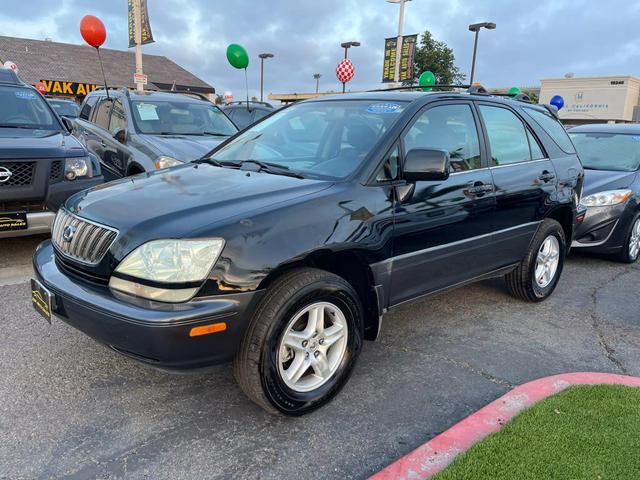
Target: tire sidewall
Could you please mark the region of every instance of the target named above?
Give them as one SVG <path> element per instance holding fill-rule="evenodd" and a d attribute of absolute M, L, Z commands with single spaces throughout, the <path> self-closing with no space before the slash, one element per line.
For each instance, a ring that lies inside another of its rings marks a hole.
<path fill-rule="evenodd" d="M 295 416 L 304 414 L 325 404 L 337 394 L 347 381 L 352 371 L 362 346 L 362 310 L 356 293 L 347 285 L 342 285 L 338 282 L 323 281 L 313 283 L 299 290 L 286 301 L 278 311 L 265 339 L 261 356 L 260 371 L 264 393 L 271 404 L 285 414 Z M 302 309 L 312 303 L 323 301 L 335 304 L 345 315 L 348 331 L 347 345 L 343 358 L 337 370 L 327 382 L 310 392 L 297 392 L 289 388 L 281 378 L 278 363 L 278 351 L 282 338 L 291 319 Z"/>
<path fill-rule="evenodd" d="M 545 224 L 537 237 L 537 241 L 532 246 L 532 253 L 530 263 L 530 280 L 533 292 L 537 300 L 541 300 L 545 299 L 551 295 L 557 286 L 563 270 L 566 251 L 566 240 L 561 226 L 557 222 Z M 547 286 L 543 288 L 538 285 L 535 276 L 536 265 L 538 252 L 544 242 L 550 235 L 556 236 L 559 246 L 559 252 L 558 265 L 553 279 Z"/>
<path fill-rule="evenodd" d="M 640 254 L 634 258 L 631 258 L 629 250 L 629 246 L 632 234 L 633 228 L 636 223 L 640 217 L 640 213 L 636 213 L 631 219 L 627 228 L 624 246 L 621 252 L 621 256 L 623 261 L 627 263 L 634 263 L 640 256 Z"/>

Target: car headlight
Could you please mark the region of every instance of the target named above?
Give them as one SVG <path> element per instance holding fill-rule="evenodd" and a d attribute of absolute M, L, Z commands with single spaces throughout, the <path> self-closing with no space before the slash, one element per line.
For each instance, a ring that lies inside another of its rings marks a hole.
<path fill-rule="evenodd" d="M 65 167 L 64 174 L 66 179 L 71 181 L 78 177 L 83 177 L 92 175 L 91 167 L 91 163 L 88 157 L 84 156 L 85 157 L 73 157 L 65 159 Z"/>
<path fill-rule="evenodd" d="M 593 207 L 610 206 L 620 204 L 626 201 L 632 195 L 632 191 L 627 189 L 622 189 L 620 190 L 614 190 L 595 193 L 582 198 L 581 203 L 589 207 Z"/>
<path fill-rule="evenodd" d="M 168 156 L 158 156 L 154 162 L 156 169 L 160 169 L 167 168 L 182 164 L 183 162 L 172 157 Z"/>
<path fill-rule="evenodd" d="M 167 302 L 185 302 L 195 295 L 217 260 L 224 246 L 224 240 L 219 237 L 209 239 L 171 239 L 150 241 L 137 248 L 124 259 L 115 270 L 108 285 L 114 290 L 149 299 Z"/>

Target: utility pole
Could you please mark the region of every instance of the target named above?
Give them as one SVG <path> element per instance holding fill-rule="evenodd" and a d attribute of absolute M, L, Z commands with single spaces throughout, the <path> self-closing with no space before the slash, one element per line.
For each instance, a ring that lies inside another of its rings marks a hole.
<path fill-rule="evenodd" d="M 141 0 L 134 0 L 134 13 L 135 35 L 135 49 L 136 71 L 136 75 L 143 75 L 142 54 L 142 25 Z M 136 80 L 136 87 L 138 92 L 143 92 L 145 86 L 140 82 Z"/>
<path fill-rule="evenodd" d="M 396 54 L 394 74 L 394 80 L 395 86 L 399 86 L 400 82 L 400 66 L 402 53 L 403 37 L 404 14 L 405 8 L 405 3 L 411 0 L 387 0 L 387 2 L 392 3 L 398 3 L 400 6 L 398 28 L 398 33 L 396 47 Z"/>
<path fill-rule="evenodd" d="M 313 77 L 316 81 L 316 88 L 315 93 L 318 94 L 319 92 L 319 83 L 321 76 L 321 74 L 319 73 L 315 73 L 313 76 Z"/>

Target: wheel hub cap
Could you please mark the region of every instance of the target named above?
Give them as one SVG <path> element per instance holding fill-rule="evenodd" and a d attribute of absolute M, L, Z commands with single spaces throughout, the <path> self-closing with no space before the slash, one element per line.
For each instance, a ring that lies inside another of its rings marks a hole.
<path fill-rule="evenodd" d="M 325 383 L 335 374 L 343 359 L 346 351 L 348 332 L 346 317 L 339 307 L 329 302 L 316 302 L 300 310 L 292 319 L 287 326 L 281 339 L 278 351 L 278 364 L 280 377 L 288 387 L 297 392 L 306 392 L 316 389 Z"/>
<path fill-rule="evenodd" d="M 541 288 L 546 288 L 553 281 L 559 264 L 560 248 L 559 243 L 556 237 L 550 234 L 543 242 L 537 254 L 535 272 L 535 280 L 537 285 Z"/>

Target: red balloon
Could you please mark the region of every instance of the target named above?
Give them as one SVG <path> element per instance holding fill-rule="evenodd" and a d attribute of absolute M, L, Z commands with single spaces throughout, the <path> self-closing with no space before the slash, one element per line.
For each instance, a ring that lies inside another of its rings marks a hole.
<path fill-rule="evenodd" d="M 80 32 L 86 43 L 96 48 L 100 47 L 104 42 L 106 38 L 106 30 L 102 21 L 98 18 L 92 15 L 85 15 L 80 22 Z"/>
<path fill-rule="evenodd" d="M 39 82 L 35 84 L 35 88 L 43 95 L 47 93 L 45 84 L 43 82 Z"/>

